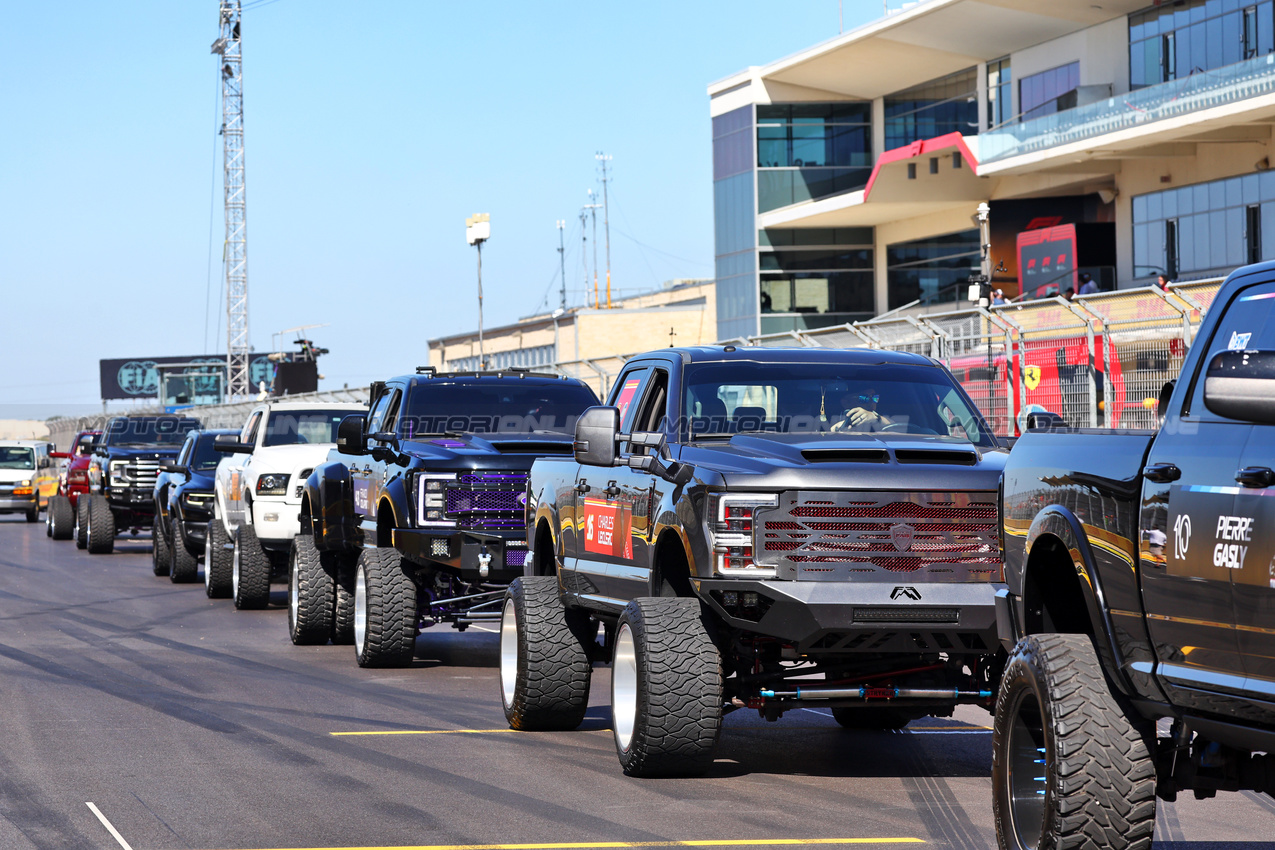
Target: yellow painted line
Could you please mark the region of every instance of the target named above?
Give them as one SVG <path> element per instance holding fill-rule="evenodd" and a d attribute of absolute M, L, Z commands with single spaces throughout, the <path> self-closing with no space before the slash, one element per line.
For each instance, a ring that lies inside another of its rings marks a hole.
<path fill-rule="evenodd" d="M 774 846 L 878 844 L 902 844 L 927 843 L 922 839 L 910 837 L 886 837 L 882 838 L 854 838 L 768 839 L 659 841 L 637 842 L 594 842 L 452 845 L 343 846 L 339 847 L 281 848 L 278 850 L 587 850 L 617 848 L 676 847 L 751 847 Z"/>
<path fill-rule="evenodd" d="M 474 734 L 505 733 L 518 731 L 508 728 L 501 728 L 497 729 L 469 729 L 447 730 L 397 730 L 330 732 L 330 736 L 371 736 L 394 735 L 419 735 L 442 734 Z"/>

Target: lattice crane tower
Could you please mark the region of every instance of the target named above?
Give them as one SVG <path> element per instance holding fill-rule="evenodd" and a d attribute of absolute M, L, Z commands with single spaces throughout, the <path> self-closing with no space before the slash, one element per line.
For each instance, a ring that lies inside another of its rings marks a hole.
<path fill-rule="evenodd" d="M 249 331 L 246 232 L 246 211 L 241 37 L 241 0 L 220 0 L 220 35 L 212 46 L 212 53 L 220 56 L 224 182 L 225 241 L 223 250 L 226 288 L 227 334 L 227 398 L 246 397 L 251 391 L 249 369 Z"/>

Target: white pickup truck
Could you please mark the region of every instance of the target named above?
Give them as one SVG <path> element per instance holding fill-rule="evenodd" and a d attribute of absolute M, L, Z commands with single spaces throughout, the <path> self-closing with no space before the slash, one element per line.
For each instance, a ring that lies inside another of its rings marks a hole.
<path fill-rule="evenodd" d="M 271 579 L 285 579 L 288 553 L 294 537 L 299 533 L 299 513 L 305 481 L 314 467 L 325 461 L 336 440 L 337 427 L 344 416 L 365 411 L 366 405 L 355 403 L 266 402 L 253 409 L 238 436 L 226 435 L 216 438 L 215 447 L 228 455 L 218 463 L 215 480 L 214 515 L 205 539 L 205 589 L 209 598 L 233 597 L 236 608 L 263 608 L 268 605 Z"/>

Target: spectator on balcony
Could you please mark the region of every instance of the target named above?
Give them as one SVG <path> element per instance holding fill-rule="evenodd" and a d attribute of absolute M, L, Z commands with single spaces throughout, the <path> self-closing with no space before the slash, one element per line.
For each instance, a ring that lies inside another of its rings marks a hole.
<path fill-rule="evenodd" d="M 1078 291 L 1078 295 L 1085 295 L 1094 294 L 1100 291 L 1097 285 L 1093 280 L 1090 274 L 1085 273 L 1080 276 L 1080 287 Z"/>
<path fill-rule="evenodd" d="M 1007 302 L 1001 289 L 995 289 L 992 293 L 992 297 L 991 302 L 992 306 L 996 306 L 1006 304 Z"/>
<path fill-rule="evenodd" d="M 1167 291 L 1169 283 L 1171 282 L 1167 274 L 1162 273 L 1157 276 L 1156 287 L 1163 291 Z"/>
<path fill-rule="evenodd" d="M 1074 299 L 1075 291 L 1073 287 L 1068 287 L 1063 294 L 1066 301 L 1070 302 Z"/>

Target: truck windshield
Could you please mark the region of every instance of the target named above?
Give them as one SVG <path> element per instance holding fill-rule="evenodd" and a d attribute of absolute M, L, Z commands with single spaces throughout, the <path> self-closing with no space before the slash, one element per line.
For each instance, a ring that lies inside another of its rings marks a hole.
<path fill-rule="evenodd" d="M 0 447 L 0 469 L 30 470 L 35 468 L 34 461 L 34 453 L 31 448 L 21 447 Z"/>
<path fill-rule="evenodd" d="M 296 410 L 277 410 L 272 412 L 269 418 L 263 445 L 267 447 L 292 444 L 313 444 L 335 443 L 337 428 L 342 419 L 354 412 L 347 409 L 336 410 L 328 409 L 298 409 Z"/>
<path fill-rule="evenodd" d="M 746 432 L 798 433 L 829 437 L 860 433 L 937 436 L 984 446 L 993 445 L 989 430 L 980 413 L 945 371 L 936 367 L 885 364 L 783 363 L 732 362 L 691 365 L 685 370 L 683 417 L 693 438 L 725 437 Z"/>
<path fill-rule="evenodd" d="M 460 432 L 524 434 L 538 432 L 573 433 L 576 419 L 584 409 L 599 403 L 593 391 L 581 384 L 562 382 L 553 384 L 513 379 L 499 382 L 449 383 L 431 383 L 412 387 L 403 416 L 399 416 L 398 435 L 406 439 L 427 435 Z"/>
<path fill-rule="evenodd" d="M 158 417 L 117 418 L 110 421 L 105 437 L 107 445 L 126 447 L 169 446 L 180 446 L 184 441 L 186 433 L 199 427 L 199 420 Z"/>
<path fill-rule="evenodd" d="M 215 470 L 220 460 L 227 455 L 214 449 L 215 434 L 208 434 L 200 437 L 197 441 L 188 464 L 192 470 L 198 472 L 210 472 Z"/>

